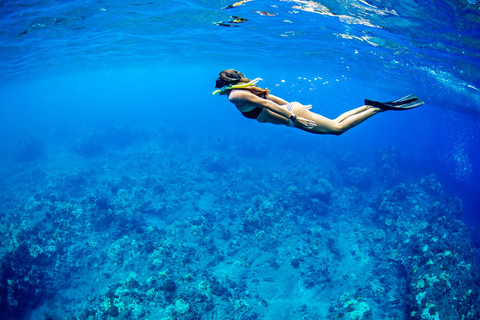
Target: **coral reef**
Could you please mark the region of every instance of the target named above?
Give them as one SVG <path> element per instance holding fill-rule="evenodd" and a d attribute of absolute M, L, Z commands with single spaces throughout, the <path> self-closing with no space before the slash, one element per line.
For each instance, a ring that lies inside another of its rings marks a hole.
<path fill-rule="evenodd" d="M 410 185 L 400 184 L 383 194 L 377 202 L 379 215 L 378 220 L 384 223 L 388 241 L 386 243 L 389 259 L 399 264 L 403 267 L 409 282 L 408 298 L 410 315 L 411 319 L 452 319 L 473 318 L 478 315 L 477 305 L 479 293 L 478 280 L 475 273 L 474 249 L 470 242 L 468 233 L 463 223 L 458 220 L 463 210 L 460 199 L 443 197 L 442 187 L 434 175 L 421 180 L 419 184 Z"/>
<path fill-rule="evenodd" d="M 31 311 L 32 317 L 48 319 L 267 319 L 476 319 L 480 318 L 479 285 L 474 250 L 465 226 L 459 219 L 462 213 L 462 200 L 446 195 L 435 174 L 413 181 L 399 180 L 401 168 L 396 168 L 391 176 L 376 175 L 368 166 L 353 167 L 345 174 L 340 174 L 336 164 L 328 159 L 291 153 L 281 159 L 245 158 L 242 152 L 223 154 L 221 148 L 188 148 L 161 135 L 150 141 L 119 143 L 110 140 L 130 130 L 117 128 L 108 135 L 86 136 L 73 151 L 80 161 L 62 167 L 63 157 L 16 170 L 6 188 L 0 190 L 0 279 L 1 319 L 19 319 Z M 386 157 L 398 157 L 397 151 L 387 148 L 376 163 L 387 167 Z"/>

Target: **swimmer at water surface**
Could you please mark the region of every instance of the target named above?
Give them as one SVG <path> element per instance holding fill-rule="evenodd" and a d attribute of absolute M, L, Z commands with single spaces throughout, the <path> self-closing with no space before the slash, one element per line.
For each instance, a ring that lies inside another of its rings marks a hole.
<path fill-rule="evenodd" d="M 221 71 L 216 81 L 216 88 L 219 88 L 213 94 L 227 95 L 229 99 L 244 116 L 250 119 L 254 119 L 262 123 L 269 123 L 290 126 L 309 132 L 317 134 L 325 134 L 340 135 L 378 113 L 388 110 L 408 110 L 422 105 L 425 103 L 413 95 L 409 95 L 403 98 L 397 100 L 386 102 L 381 102 L 370 100 L 365 100 L 365 105 L 342 114 L 333 120 L 316 113 L 310 111 L 312 105 L 304 105 L 298 102 L 289 102 L 279 97 L 272 95 L 269 90 L 258 87 L 256 83 L 262 79 L 258 78 L 251 80 L 247 78 L 239 71 L 232 69 Z"/>

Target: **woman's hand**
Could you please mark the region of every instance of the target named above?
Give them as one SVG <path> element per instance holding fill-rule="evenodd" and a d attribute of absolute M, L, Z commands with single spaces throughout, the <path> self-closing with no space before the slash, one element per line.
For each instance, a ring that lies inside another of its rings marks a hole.
<path fill-rule="evenodd" d="M 294 101 L 296 102 L 291 102 L 292 106 L 294 104 L 297 106 L 305 108 L 307 110 L 308 110 L 312 109 L 312 105 L 303 105 L 302 103 L 298 102 Z"/>
<path fill-rule="evenodd" d="M 313 129 L 313 128 L 318 125 L 314 122 L 316 121 L 311 120 L 301 117 L 297 117 L 296 121 L 295 119 L 295 124 L 300 124 L 300 126 L 305 128 L 306 129 Z"/>

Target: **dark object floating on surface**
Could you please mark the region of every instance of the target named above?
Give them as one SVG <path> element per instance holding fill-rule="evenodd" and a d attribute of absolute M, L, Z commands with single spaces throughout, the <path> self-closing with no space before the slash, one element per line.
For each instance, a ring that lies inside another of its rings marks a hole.
<path fill-rule="evenodd" d="M 246 19 L 238 16 L 231 16 L 229 20 L 230 23 L 243 23 L 249 20 Z"/>
<path fill-rule="evenodd" d="M 237 26 L 226 23 L 222 21 L 218 22 L 214 22 L 214 24 L 219 26 L 226 27 L 239 27 Z"/>
<path fill-rule="evenodd" d="M 215 22 L 214 24 L 219 26 L 228 27 L 239 27 L 231 24 L 236 24 L 243 23 L 249 20 L 246 19 L 238 16 L 231 16 L 228 23 L 222 22 L 224 21 Z"/>

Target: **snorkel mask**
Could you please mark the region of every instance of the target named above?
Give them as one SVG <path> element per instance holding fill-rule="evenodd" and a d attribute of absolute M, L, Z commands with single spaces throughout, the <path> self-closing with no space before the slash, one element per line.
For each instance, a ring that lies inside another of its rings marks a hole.
<path fill-rule="evenodd" d="M 264 79 L 261 78 L 257 78 L 247 83 L 239 83 L 241 84 L 230 85 L 224 86 L 217 90 L 212 93 L 214 95 L 216 95 L 228 90 L 237 89 L 247 88 L 253 86 L 258 82 Z M 217 79 L 217 85 L 222 81 L 219 79 Z"/>

